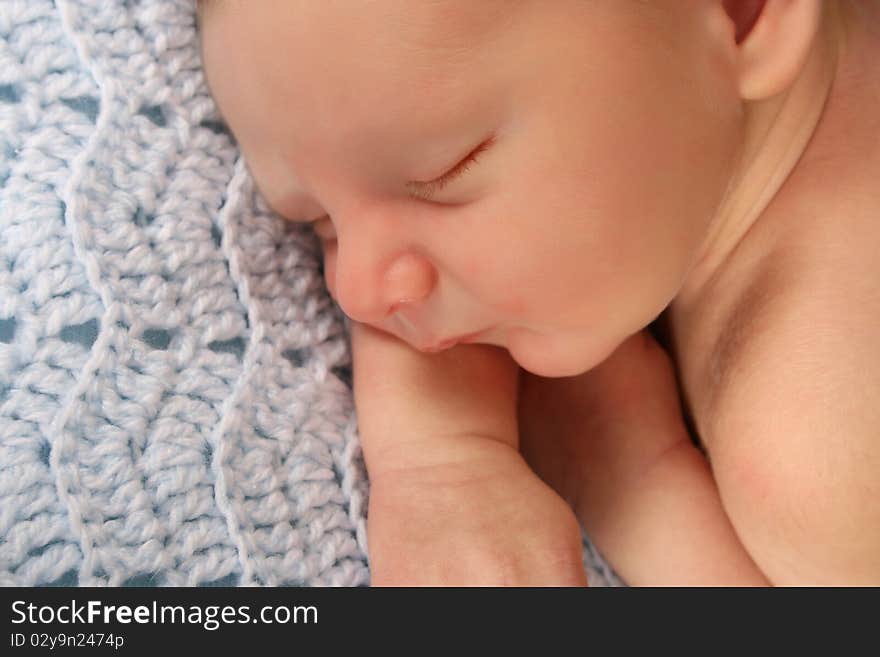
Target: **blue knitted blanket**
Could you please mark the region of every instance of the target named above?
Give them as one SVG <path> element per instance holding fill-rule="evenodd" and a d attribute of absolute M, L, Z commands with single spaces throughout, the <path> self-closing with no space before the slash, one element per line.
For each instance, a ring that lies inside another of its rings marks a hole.
<path fill-rule="evenodd" d="M 0 585 L 242 585 L 369 585 L 366 526 L 368 482 L 360 451 L 351 388 L 350 350 L 344 317 L 323 286 L 320 245 L 310 227 L 284 222 L 268 208 L 253 184 L 235 141 L 220 119 L 202 75 L 192 0 L 0 0 Z M 592 585 L 618 582 L 586 540 L 583 553 Z"/>

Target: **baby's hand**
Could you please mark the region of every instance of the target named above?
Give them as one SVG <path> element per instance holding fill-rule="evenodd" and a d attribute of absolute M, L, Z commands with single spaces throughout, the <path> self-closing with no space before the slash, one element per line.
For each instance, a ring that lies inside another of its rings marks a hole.
<path fill-rule="evenodd" d="M 516 412 L 518 367 L 505 350 L 485 345 L 462 345 L 438 354 L 422 354 L 392 336 L 358 323 L 352 323 L 354 391 L 360 434 L 371 485 L 368 515 L 368 533 L 372 585 L 586 585 L 582 563 L 580 530 L 573 512 L 558 495 L 532 472 L 519 453 Z"/>
<path fill-rule="evenodd" d="M 706 459 L 692 443 L 683 418 L 673 360 L 645 329 L 625 340 L 608 359 L 586 373 L 573 377 L 545 379 L 523 371 L 519 393 L 521 449 L 529 465 L 571 505 L 591 539 L 621 576 L 632 585 L 766 585 L 766 580 L 744 549 L 726 515 Z"/>
<path fill-rule="evenodd" d="M 586 586 L 587 582 L 582 562 L 580 529 L 571 508 L 534 474 L 516 451 L 496 441 L 475 436 L 463 436 L 453 451 L 460 455 L 472 451 L 472 459 L 385 472 L 377 478 L 371 478 L 368 525 L 372 585 Z"/>

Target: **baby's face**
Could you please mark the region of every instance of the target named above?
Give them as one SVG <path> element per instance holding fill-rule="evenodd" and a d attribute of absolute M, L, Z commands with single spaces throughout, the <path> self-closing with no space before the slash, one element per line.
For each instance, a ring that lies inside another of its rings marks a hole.
<path fill-rule="evenodd" d="M 570 376 L 599 364 L 624 338 L 650 323 L 674 297 L 702 248 L 710 220 L 727 186 L 741 141 L 741 110 L 727 57 L 706 38 L 707 3 L 645 3 L 632 0 L 391 0 L 327 2 L 288 0 L 224 3 L 209 9 L 202 23 L 204 66 L 212 93 L 240 145 L 260 191 L 275 210 L 289 220 L 315 220 L 324 244 L 327 286 L 348 317 L 392 333 L 421 348 L 446 338 L 488 329 L 475 341 L 506 347 L 523 368 L 541 376 Z M 476 159 L 443 185 L 417 185 L 447 172 L 476 150 Z"/>

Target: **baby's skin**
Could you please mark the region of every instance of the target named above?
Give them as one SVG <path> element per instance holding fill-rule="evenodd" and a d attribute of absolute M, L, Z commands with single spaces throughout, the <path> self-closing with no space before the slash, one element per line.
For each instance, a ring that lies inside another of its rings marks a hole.
<path fill-rule="evenodd" d="M 586 584 L 580 557 L 580 526 L 629 584 L 880 584 L 880 352 L 874 335 L 880 319 L 880 193 L 880 2 L 864 0 L 723 0 L 639 2 L 635 0 L 383 0 L 342 2 L 209 0 L 199 8 L 203 61 L 210 88 L 268 205 L 289 221 L 313 222 L 323 245 L 327 289 L 351 321 L 355 404 L 370 483 L 368 534 L 372 584 Z"/>

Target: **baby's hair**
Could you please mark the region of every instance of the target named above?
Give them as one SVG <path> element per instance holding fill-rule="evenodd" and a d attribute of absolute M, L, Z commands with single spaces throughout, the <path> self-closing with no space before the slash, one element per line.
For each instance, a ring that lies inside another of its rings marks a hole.
<path fill-rule="evenodd" d="M 211 15 L 217 13 L 222 9 L 230 4 L 234 6 L 239 5 L 245 5 L 244 0 L 194 0 L 196 11 L 196 15 L 199 22 L 204 20 Z"/>
<path fill-rule="evenodd" d="M 209 11 L 214 10 L 219 6 L 223 4 L 223 0 L 195 0 L 196 9 L 199 14 L 207 14 Z"/>
<path fill-rule="evenodd" d="M 246 0 L 196 0 L 197 9 L 202 10 L 207 10 L 226 5 L 244 5 Z"/>
<path fill-rule="evenodd" d="M 230 9 L 234 10 L 239 8 L 243 8 L 246 4 L 246 0 L 195 0 L 197 14 L 204 16 L 219 12 L 222 9 Z"/>

